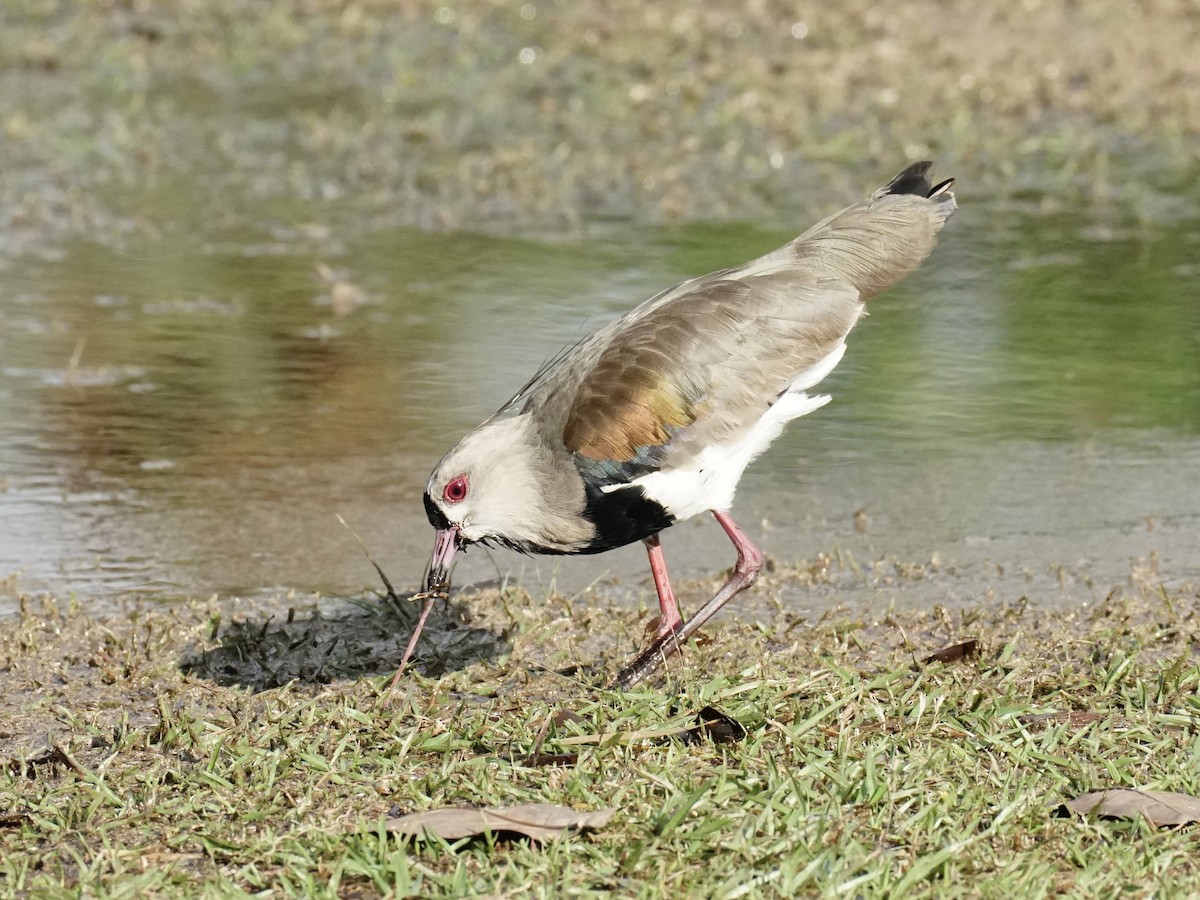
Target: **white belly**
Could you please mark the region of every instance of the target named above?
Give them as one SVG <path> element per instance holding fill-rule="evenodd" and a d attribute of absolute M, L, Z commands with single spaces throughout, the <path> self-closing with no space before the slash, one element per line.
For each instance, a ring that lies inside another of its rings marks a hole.
<path fill-rule="evenodd" d="M 727 511 L 731 508 L 738 483 L 746 467 L 776 439 L 788 422 L 822 407 L 832 399 L 827 394 L 809 395 L 806 391 L 824 379 L 840 361 L 846 347 L 842 342 L 833 352 L 799 376 L 790 387 L 766 412 L 752 428 L 734 441 L 708 447 L 686 465 L 645 475 L 630 482 L 642 487 L 646 496 L 663 506 L 678 521 L 712 510 Z M 619 489 L 624 486 L 613 486 L 607 490 Z"/>

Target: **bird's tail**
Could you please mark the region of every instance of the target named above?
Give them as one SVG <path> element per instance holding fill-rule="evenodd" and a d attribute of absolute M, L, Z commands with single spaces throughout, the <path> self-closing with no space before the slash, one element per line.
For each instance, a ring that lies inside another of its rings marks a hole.
<path fill-rule="evenodd" d="M 957 207 L 954 195 L 950 190 L 954 180 L 948 179 L 932 185 L 930 178 L 933 163 L 924 161 L 909 166 L 865 200 L 828 218 L 807 231 L 793 242 L 796 261 L 821 277 L 848 281 L 856 287 L 864 301 L 888 289 L 914 271 L 934 247 L 937 233 Z"/>
<path fill-rule="evenodd" d="M 937 198 L 947 192 L 954 182 L 953 178 L 947 179 L 933 186 L 929 178 L 933 165 L 932 161 L 921 161 L 911 165 L 901 172 L 879 191 L 879 195 L 890 194 L 913 194 L 927 198 Z"/>

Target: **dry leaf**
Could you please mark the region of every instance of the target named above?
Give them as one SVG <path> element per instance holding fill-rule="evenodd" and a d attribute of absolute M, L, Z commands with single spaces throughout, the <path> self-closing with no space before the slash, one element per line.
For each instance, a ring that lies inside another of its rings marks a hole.
<path fill-rule="evenodd" d="M 519 765 L 526 767 L 533 767 L 572 766 L 578 763 L 579 753 L 544 753 L 539 750 L 520 761 Z"/>
<path fill-rule="evenodd" d="M 7 766 L 11 773 L 31 779 L 37 778 L 41 768 L 46 767 L 52 775 L 60 768 L 67 767 L 83 774 L 84 770 L 60 747 L 56 745 L 45 749 L 39 756 L 25 760 L 24 767 L 18 760 L 10 760 Z"/>
<path fill-rule="evenodd" d="M 1093 814 L 1104 817 L 1131 819 L 1141 815 L 1153 826 L 1174 826 L 1200 822 L 1200 800 L 1184 793 L 1125 789 L 1107 789 L 1087 792 L 1074 799 L 1060 805 L 1059 810 L 1081 815 Z"/>
<path fill-rule="evenodd" d="M 447 808 L 435 809 L 387 820 L 386 827 L 390 833 L 419 836 L 429 833 L 450 840 L 490 833 L 494 834 L 513 833 L 524 835 L 536 841 L 548 840 L 568 832 L 582 832 L 602 828 L 615 813 L 615 809 L 603 809 L 591 812 L 578 812 L 565 807 L 548 804 L 525 804 L 508 807 L 488 808 Z"/>
<path fill-rule="evenodd" d="M 32 823 L 32 818 L 28 813 L 22 812 L 5 812 L 0 814 L 0 829 L 13 828 L 18 828 L 28 823 Z"/>
<path fill-rule="evenodd" d="M 562 753 L 554 754 L 542 752 L 542 747 L 551 728 L 559 728 L 568 722 L 584 722 L 583 718 L 569 709 L 560 709 L 552 717 L 548 717 L 543 723 L 535 742 L 532 752 L 518 764 L 529 767 L 558 766 L 575 765 L 578 760 L 578 753 Z"/>
<path fill-rule="evenodd" d="M 715 743 L 733 743 L 743 740 L 746 735 L 745 728 L 734 719 L 711 706 L 705 706 L 696 716 L 696 725 L 672 735 L 686 743 L 695 743 L 706 738 L 710 739 Z"/>
<path fill-rule="evenodd" d="M 926 665 L 936 662 L 948 664 L 976 656 L 978 649 L 978 639 L 972 639 L 946 647 L 927 657 L 924 661 Z"/>
<path fill-rule="evenodd" d="M 1063 711 L 1039 714 L 1028 714 L 1017 717 L 1019 721 L 1028 727 L 1034 727 L 1064 723 L 1072 727 L 1079 728 L 1100 720 L 1102 718 L 1099 714 L 1083 711 Z M 1118 720 L 1119 724 L 1124 720 Z"/>
<path fill-rule="evenodd" d="M 584 718 L 578 714 L 568 709 L 559 709 L 551 719 L 551 724 L 555 727 L 563 727 L 567 722 L 581 723 L 585 722 Z"/>

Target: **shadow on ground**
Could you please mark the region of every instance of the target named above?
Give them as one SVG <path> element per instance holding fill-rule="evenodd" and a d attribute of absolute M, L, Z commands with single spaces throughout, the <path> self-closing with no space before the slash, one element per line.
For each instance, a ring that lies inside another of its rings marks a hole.
<path fill-rule="evenodd" d="M 239 686 L 262 692 L 294 681 L 319 684 L 395 672 L 416 621 L 420 604 L 382 601 L 359 602 L 334 612 L 315 610 L 301 618 L 289 610 L 281 615 L 264 614 L 217 626 L 208 647 L 182 658 L 179 669 L 185 674 L 205 678 L 224 686 Z M 411 664 L 428 676 L 438 676 L 481 660 L 497 658 L 512 649 L 508 634 L 469 625 L 465 606 L 452 599 L 432 610 Z"/>

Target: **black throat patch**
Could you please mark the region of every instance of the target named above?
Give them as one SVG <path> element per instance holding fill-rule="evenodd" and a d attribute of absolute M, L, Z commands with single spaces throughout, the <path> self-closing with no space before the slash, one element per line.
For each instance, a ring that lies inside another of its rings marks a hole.
<path fill-rule="evenodd" d="M 675 518 L 660 504 L 646 496 L 641 486 L 635 485 L 623 486 L 607 492 L 601 490 L 599 485 L 585 482 L 586 502 L 583 514 L 596 528 L 596 536 L 588 546 L 577 552 L 584 553 L 597 553 L 623 546 L 656 534 L 675 523 Z"/>

